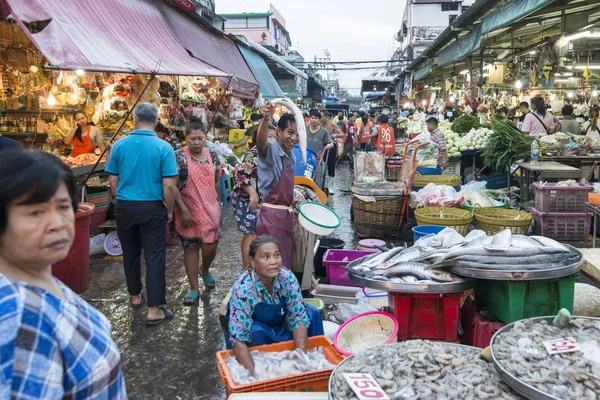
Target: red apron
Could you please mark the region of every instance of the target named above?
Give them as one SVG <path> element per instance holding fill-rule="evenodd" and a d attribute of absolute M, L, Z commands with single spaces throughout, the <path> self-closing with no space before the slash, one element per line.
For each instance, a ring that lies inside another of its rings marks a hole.
<path fill-rule="evenodd" d="M 193 225 L 189 228 L 184 228 L 179 208 L 175 207 L 175 224 L 177 233 L 184 238 L 193 239 L 200 238 L 202 242 L 208 244 L 217 242 L 219 235 L 220 209 L 217 199 L 217 193 L 215 187 L 215 176 L 214 165 L 208 148 L 204 148 L 204 152 L 208 160 L 206 164 L 194 162 L 189 152 L 189 148 L 185 147 L 184 152 L 188 167 L 188 177 L 186 186 L 181 192 L 181 196 L 193 219 Z"/>
<path fill-rule="evenodd" d="M 256 235 L 271 235 L 279 240 L 283 264 L 286 268 L 291 268 L 292 249 L 292 233 L 293 211 L 292 207 L 294 188 L 294 169 L 284 169 L 280 180 L 270 193 L 261 206 L 256 225 Z"/>
<path fill-rule="evenodd" d="M 87 130 L 87 135 L 83 137 L 83 131 L 81 136 L 82 141 L 76 138 L 73 139 L 72 145 L 73 147 L 71 155 L 72 157 L 76 157 L 82 154 L 86 154 L 91 153 L 92 155 L 95 151 L 95 148 L 90 136 L 91 127 L 92 126 L 88 125 Z"/>

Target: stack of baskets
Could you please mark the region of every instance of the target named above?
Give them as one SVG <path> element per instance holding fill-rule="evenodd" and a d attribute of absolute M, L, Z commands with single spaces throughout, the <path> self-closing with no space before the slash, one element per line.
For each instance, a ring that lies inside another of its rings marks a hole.
<path fill-rule="evenodd" d="M 354 212 L 354 229 L 358 236 L 362 238 L 371 238 L 394 237 L 400 235 L 400 223 L 405 202 L 407 201 L 406 190 L 401 183 L 385 183 L 362 184 L 357 184 L 351 188 L 352 198 L 352 204 Z"/>
<path fill-rule="evenodd" d="M 532 211 L 534 215 L 537 234 L 561 241 L 585 241 L 589 236 L 593 213 L 586 212 L 585 202 L 588 198 L 588 193 L 592 192 L 593 186 L 588 184 L 580 183 L 575 186 L 559 186 L 555 183 L 548 183 L 544 184 L 534 183 L 535 201 L 535 206 Z"/>
<path fill-rule="evenodd" d="M 417 191 L 421 189 L 431 182 L 437 185 L 444 185 L 451 186 L 458 190 L 460 190 L 461 181 L 459 175 L 416 175 L 414 179 L 412 190 Z"/>
<path fill-rule="evenodd" d="M 532 215 L 530 213 L 514 210 L 498 208 L 480 208 L 473 211 L 476 229 L 485 231 L 487 235 L 492 236 L 506 229 L 510 229 L 513 234 L 527 235 L 533 219 Z"/>
<path fill-rule="evenodd" d="M 87 202 L 95 205 L 95 208 L 91 216 L 91 231 L 92 235 L 100 234 L 103 230 L 98 226 L 107 221 L 109 205 L 109 190 L 105 187 L 95 187 L 87 186 L 86 189 Z"/>
<path fill-rule="evenodd" d="M 473 213 L 462 209 L 446 207 L 423 207 L 415 210 L 415 217 L 418 225 L 434 225 L 450 227 L 454 228 L 459 233 L 464 236 L 468 234 L 473 218 Z"/>

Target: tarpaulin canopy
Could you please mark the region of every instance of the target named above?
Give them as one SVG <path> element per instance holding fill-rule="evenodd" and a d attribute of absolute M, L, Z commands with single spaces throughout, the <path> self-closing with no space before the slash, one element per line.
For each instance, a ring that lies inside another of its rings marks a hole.
<path fill-rule="evenodd" d="M 529 14 L 550 3 L 555 0 L 513 0 L 494 10 L 482 19 L 481 28 L 481 35 L 486 34 L 509 25 L 513 22 Z"/>
<path fill-rule="evenodd" d="M 284 96 L 283 92 L 267 66 L 263 58 L 253 51 L 242 46 L 238 46 L 242 54 L 249 66 L 260 86 L 260 91 L 263 97 L 267 99 L 275 98 Z"/>
<path fill-rule="evenodd" d="M 236 44 L 230 39 L 208 31 L 202 27 L 197 22 L 186 16 L 166 3 L 159 3 L 159 7 L 162 11 L 179 41 L 192 56 L 232 75 L 230 86 L 234 94 L 246 97 L 254 98 L 259 88 L 259 84 L 252 73 Z M 219 78 L 227 84 L 228 78 Z"/>
<path fill-rule="evenodd" d="M 165 75 L 227 76 L 227 73 L 204 62 L 190 56 L 174 35 L 169 25 L 153 0 L 13 0 L 1 0 L 6 11 L 19 25 L 33 43 L 53 66 L 63 69 L 81 69 L 96 71 L 144 73 L 148 74 L 154 72 Z M 23 23 L 49 22 L 40 32 L 30 32 Z"/>
<path fill-rule="evenodd" d="M 446 65 L 463 58 L 469 55 L 481 47 L 481 24 L 477 25 L 477 26 L 464 36 L 460 38 L 439 52 L 437 65 L 440 66 Z"/>
<path fill-rule="evenodd" d="M 427 75 L 432 71 L 432 65 L 433 64 L 429 63 L 417 70 L 414 74 L 413 80 L 419 80 L 423 78 Z"/>

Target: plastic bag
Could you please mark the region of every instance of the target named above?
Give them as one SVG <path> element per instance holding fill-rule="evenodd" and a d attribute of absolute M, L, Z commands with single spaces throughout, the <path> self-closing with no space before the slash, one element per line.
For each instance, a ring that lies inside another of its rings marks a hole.
<path fill-rule="evenodd" d="M 459 207 L 464 203 L 464 199 L 462 195 L 456 192 L 455 188 L 445 185 L 437 185 L 433 183 L 430 183 L 417 192 L 412 192 L 409 201 L 409 206 L 412 208 L 416 208 L 419 204 L 423 204 L 427 206 L 442 207 Z"/>
<path fill-rule="evenodd" d="M 207 141 L 207 144 L 206 144 L 210 151 L 214 151 L 222 162 L 228 164 L 232 166 L 237 166 L 235 165 L 241 164 L 241 160 L 233 154 L 232 150 L 229 145 L 225 143 L 213 142 Z"/>
<path fill-rule="evenodd" d="M 338 308 L 339 316 L 344 322 L 360 314 L 370 312 L 379 311 L 374 307 L 370 303 L 364 298 L 356 304 L 339 303 Z"/>

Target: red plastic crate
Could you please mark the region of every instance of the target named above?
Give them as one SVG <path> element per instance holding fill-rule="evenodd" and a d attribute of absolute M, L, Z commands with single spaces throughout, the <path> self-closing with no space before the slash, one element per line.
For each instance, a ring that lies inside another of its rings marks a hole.
<path fill-rule="evenodd" d="M 547 183 L 543 185 L 534 182 L 535 203 L 534 207 L 539 211 L 544 212 L 561 212 L 577 213 L 586 211 L 585 204 L 588 198 L 588 194 L 593 190 L 593 186 L 588 184 L 579 183 L 578 186 L 556 186 L 556 183 Z"/>
<path fill-rule="evenodd" d="M 590 230 L 593 213 L 573 213 L 569 212 L 561 213 L 545 213 L 533 208 L 532 211 L 535 222 L 535 230 L 536 234 L 560 241 L 574 242 L 587 240 Z"/>
<path fill-rule="evenodd" d="M 98 226 L 102 224 L 107 221 L 107 217 L 108 213 L 109 205 L 104 206 L 95 208 L 91 215 L 92 234 L 95 235 L 102 233 L 104 229 Z"/>
<path fill-rule="evenodd" d="M 351 250 L 333 249 L 328 249 L 323 256 L 323 264 L 326 269 L 326 273 L 330 284 L 333 285 L 360 287 L 360 286 L 349 279 L 348 275 L 348 271 L 347 271 L 341 267 L 347 266 L 351 262 L 366 255 L 374 253 L 374 251 Z"/>
<path fill-rule="evenodd" d="M 489 345 L 494 334 L 506 324 L 496 319 L 493 315 L 484 314 L 477 310 L 472 299 L 467 299 L 465 302 L 461 311 L 461 321 L 464 331 L 461 341 L 463 344 L 481 348 L 485 348 Z"/>
<path fill-rule="evenodd" d="M 388 297 L 394 315 L 399 322 L 398 341 L 413 339 L 426 339 L 453 342 L 458 340 L 458 328 L 461 299 L 464 292 L 441 294 L 414 294 L 389 292 Z"/>

